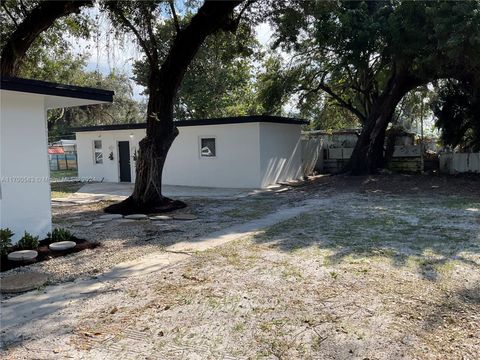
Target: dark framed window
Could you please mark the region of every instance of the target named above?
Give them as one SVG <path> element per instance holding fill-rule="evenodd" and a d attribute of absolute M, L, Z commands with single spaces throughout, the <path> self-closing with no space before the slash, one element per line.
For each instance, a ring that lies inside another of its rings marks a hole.
<path fill-rule="evenodd" d="M 200 153 L 201 157 L 215 157 L 216 155 L 216 139 L 214 138 L 201 138 L 200 141 Z"/>
<path fill-rule="evenodd" d="M 100 140 L 95 140 L 93 141 L 94 153 L 94 163 L 97 164 L 103 164 L 103 160 L 102 141 Z"/>

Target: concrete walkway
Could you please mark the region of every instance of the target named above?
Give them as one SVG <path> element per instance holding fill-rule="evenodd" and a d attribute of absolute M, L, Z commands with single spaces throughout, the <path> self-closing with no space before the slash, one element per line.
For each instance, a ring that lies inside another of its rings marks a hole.
<path fill-rule="evenodd" d="M 8 329 L 17 328 L 27 323 L 42 319 L 64 308 L 77 301 L 105 292 L 111 291 L 115 282 L 125 278 L 139 277 L 177 265 L 199 251 L 204 251 L 237 239 L 252 235 L 261 230 L 319 207 L 324 200 L 318 199 L 311 199 L 301 203 L 296 207 L 285 208 L 261 218 L 212 233 L 208 236 L 177 243 L 168 247 L 163 251 L 153 253 L 135 260 L 117 265 L 109 271 L 96 277 L 59 285 L 47 287 L 44 292 L 32 291 L 3 301 L 1 307 L 1 332 L 8 332 Z"/>
<path fill-rule="evenodd" d="M 53 199 L 53 203 L 57 205 L 86 204 L 106 200 L 120 201 L 132 194 L 134 184 L 130 183 L 113 183 L 103 182 L 101 183 L 90 183 L 83 186 L 76 192 L 69 196 L 64 198 L 57 198 Z M 240 189 L 218 188 L 194 187 L 182 186 L 164 185 L 162 188 L 165 196 L 177 199 L 180 198 L 199 198 L 222 199 L 231 199 L 243 197 L 268 191 L 277 191 L 283 187 L 277 186 L 267 189 Z"/>

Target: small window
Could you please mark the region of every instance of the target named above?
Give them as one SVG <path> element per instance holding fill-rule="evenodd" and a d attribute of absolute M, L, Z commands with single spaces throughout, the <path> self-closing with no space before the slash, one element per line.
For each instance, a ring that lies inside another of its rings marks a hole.
<path fill-rule="evenodd" d="M 215 138 L 201 138 L 201 156 L 204 157 L 215 157 L 216 155 L 216 149 Z"/>
<path fill-rule="evenodd" d="M 93 141 L 94 149 L 94 163 L 97 164 L 103 164 L 103 158 L 102 145 L 102 141 L 100 140 L 95 140 Z"/>

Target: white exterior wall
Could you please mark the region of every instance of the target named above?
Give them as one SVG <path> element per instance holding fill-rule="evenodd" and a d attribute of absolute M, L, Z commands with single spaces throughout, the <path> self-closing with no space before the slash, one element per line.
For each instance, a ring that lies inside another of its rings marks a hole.
<path fill-rule="evenodd" d="M 173 143 L 166 160 L 163 180 L 164 184 L 173 185 L 230 188 L 259 188 L 261 183 L 260 166 L 260 150 L 259 123 L 245 123 L 241 124 L 233 124 L 190 126 L 179 127 L 179 135 Z M 216 157 L 200 157 L 200 138 L 216 138 Z"/>
<path fill-rule="evenodd" d="M 248 123 L 246 124 L 212 125 L 179 127 L 179 134 L 172 145 L 166 160 L 163 176 L 163 183 L 167 185 L 199 186 L 206 187 L 258 188 L 260 184 L 259 139 L 259 123 Z M 135 182 L 135 163 L 133 159 L 133 154 L 139 147 L 138 142 L 146 136 L 146 129 L 135 129 L 133 130 L 118 130 L 77 132 L 78 175 L 83 180 L 90 179 L 94 181 L 119 182 L 119 168 L 118 141 L 130 141 L 131 171 L 132 182 Z M 202 137 L 216 137 L 216 157 L 200 157 L 200 141 Z M 94 164 L 93 140 L 102 140 L 103 164 Z M 114 161 L 108 158 L 110 152 L 114 152 Z"/>
<path fill-rule="evenodd" d="M 13 242 L 17 242 L 23 235 L 24 230 L 43 239 L 51 229 L 51 209 L 49 171 L 48 167 L 46 113 L 43 96 L 7 91 L 1 91 L 0 134 L 0 192 L 0 228 L 10 228 L 14 233 Z"/>
<path fill-rule="evenodd" d="M 132 130 L 99 131 L 89 132 L 76 132 L 77 148 L 78 175 L 81 180 L 85 181 L 89 179 L 93 181 L 119 182 L 119 164 L 118 141 L 130 141 L 130 154 L 131 176 L 133 182 L 135 179 L 135 164 L 133 159 L 135 151 L 137 151 L 139 141 L 144 138 L 146 133 L 145 129 L 136 129 Z M 93 142 L 95 140 L 102 140 L 103 164 L 95 164 Z M 111 152 L 113 155 L 113 160 L 108 159 Z M 133 137 L 129 136 L 133 133 Z"/>
<path fill-rule="evenodd" d="M 260 150 L 261 172 L 261 180 L 260 187 L 263 188 L 279 182 L 287 181 L 301 178 L 303 176 L 301 150 L 301 142 L 300 138 L 301 132 L 301 126 L 294 124 L 266 123 L 259 123 L 260 127 Z"/>
<path fill-rule="evenodd" d="M 231 188 L 261 188 L 283 181 L 299 178 L 303 175 L 300 140 L 300 125 L 256 122 L 248 123 L 190 126 L 179 126 L 179 135 L 173 143 L 166 160 L 163 176 L 163 183 L 167 185 Z M 76 133 L 79 177 L 84 180 L 89 179 L 96 181 L 119 182 L 119 172 L 118 141 L 130 141 L 130 148 L 132 181 L 135 181 L 135 164 L 132 156 L 138 148 L 138 142 L 145 137 L 145 129 L 129 130 L 88 131 Z M 200 138 L 216 138 L 216 157 L 200 157 Z M 93 140 L 102 140 L 103 164 L 94 164 Z M 113 152 L 114 160 L 108 159 L 110 152 Z"/>

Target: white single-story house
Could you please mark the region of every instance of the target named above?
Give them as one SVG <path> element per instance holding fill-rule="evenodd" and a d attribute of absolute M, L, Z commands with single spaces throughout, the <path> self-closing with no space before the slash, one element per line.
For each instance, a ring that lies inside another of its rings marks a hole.
<path fill-rule="evenodd" d="M 297 179 L 303 176 L 300 139 L 302 125 L 307 123 L 301 120 L 283 117 L 259 116 L 232 117 L 211 119 L 175 121 L 179 132 L 168 154 L 163 175 L 163 183 L 167 185 L 230 188 L 264 188 L 279 182 Z M 84 127 L 75 129 L 76 134 L 79 178 L 110 182 L 128 182 L 135 181 L 135 162 L 140 140 L 146 136 L 146 124 L 119 124 L 113 125 Z"/>
<path fill-rule="evenodd" d="M 48 147 L 47 126 L 47 110 L 53 109 L 113 102 L 113 92 L 104 90 L 57 84 L 40 81 L 16 78 L 6 78 L 2 77 L 0 83 L 0 228 L 10 228 L 15 234 L 12 240 L 16 242 L 22 237 L 25 230 L 41 239 L 46 237 L 51 230 L 51 202 L 49 164 L 47 151 Z"/>

